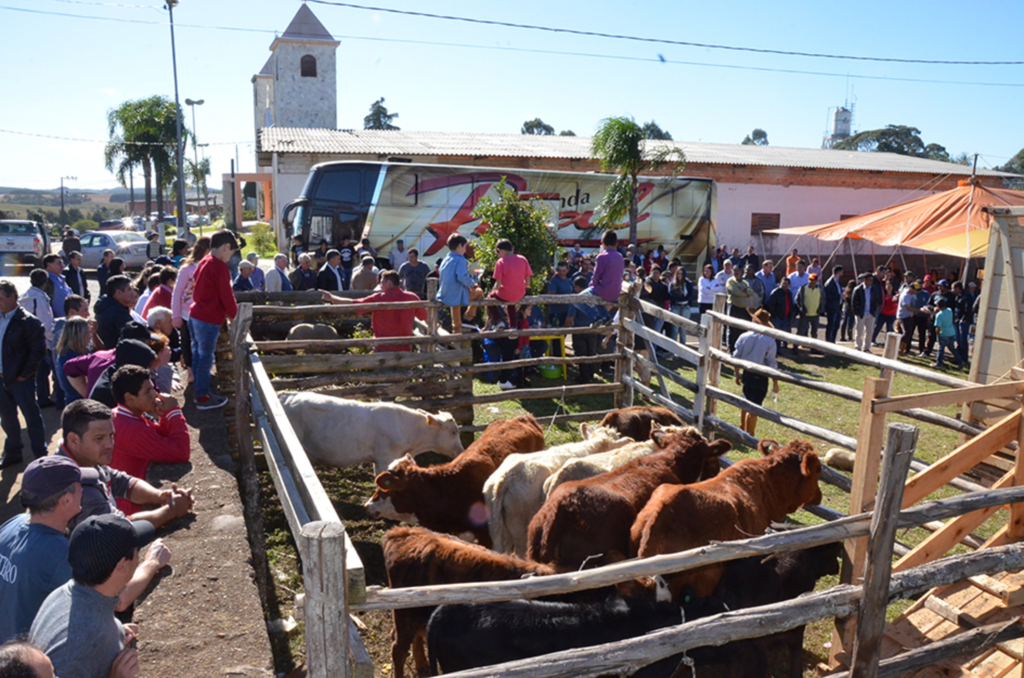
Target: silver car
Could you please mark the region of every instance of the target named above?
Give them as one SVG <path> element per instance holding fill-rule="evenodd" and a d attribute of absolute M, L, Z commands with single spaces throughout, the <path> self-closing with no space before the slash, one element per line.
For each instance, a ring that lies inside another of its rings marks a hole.
<path fill-rule="evenodd" d="M 127 267 L 132 268 L 140 268 L 148 261 L 147 252 L 148 243 L 142 233 L 127 231 L 89 231 L 80 236 L 82 259 L 82 267 L 88 269 L 95 269 L 102 262 L 103 252 L 108 249 L 113 250 L 115 256 L 124 260 Z"/>

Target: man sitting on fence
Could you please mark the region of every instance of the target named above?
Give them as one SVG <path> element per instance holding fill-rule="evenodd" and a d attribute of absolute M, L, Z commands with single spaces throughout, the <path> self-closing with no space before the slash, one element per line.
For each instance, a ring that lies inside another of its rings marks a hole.
<path fill-rule="evenodd" d="M 368 311 L 359 311 L 359 313 L 372 313 L 372 329 L 375 338 L 413 336 L 414 320 L 418 317 L 422 322 L 427 319 L 425 308 L 401 308 L 395 309 Z M 421 299 L 414 293 L 403 291 L 400 287 L 400 279 L 397 271 L 386 271 L 381 278 L 381 292 L 359 299 L 350 299 L 334 295 L 327 291 L 321 291 L 323 300 L 328 303 L 337 305 L 354 304 L 367 304 L 389 302 L 417 302 Z M 413 347 L 409 344 L 377 346 L 375 351 L 410 351 Z"/>
<path fill-rule="evenodd" d="M 435 299 L 448 307 L 460 307 L 465 306 L 471 301 L 483 299 L 483 291 L 469 273 L 465 256 L 469 241 L 460 233 L 452 233 L 447 240 L 449 252 L 440 265 L 438 272 L 439 284 Z M 461 322 L 456 321 L 456 314 L 461 314 L 461 307 L 452 313 L 453 331 L 461 331 Z M 464 318 L 471 321 L 477 311 L 475 305 L 466 311 Z"/>

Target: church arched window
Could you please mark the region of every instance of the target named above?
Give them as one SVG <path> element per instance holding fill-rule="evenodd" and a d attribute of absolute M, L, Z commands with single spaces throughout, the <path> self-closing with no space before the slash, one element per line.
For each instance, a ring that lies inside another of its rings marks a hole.
<path fill-rule="evenodd" d="M 300 59 L 301 77 L 317 77 L 317 66 L 315 57 L 311 55 L 305 55 Z"/>

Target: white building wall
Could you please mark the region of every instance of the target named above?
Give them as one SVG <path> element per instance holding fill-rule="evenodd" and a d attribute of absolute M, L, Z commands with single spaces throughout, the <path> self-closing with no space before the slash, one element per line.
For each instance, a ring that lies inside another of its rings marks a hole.
<path fill-rule="evenodd" d="M 776 258 L 796 246 L 801 253 L 811 257 L 821 255 L 825 259 L 840 242 L 819 241 L 812 237 L 774 236 L 765 235 L 763 246 L 759 237 L 751 234 L 751 218 L 753 213 L 780 214 L 780 228 L 804 226 L 827 223 L 839 220 L 842 215 L 859 215 L 930 194 L 934 191 L 911 191 L 896 189 L 882 189 L 718 183 L 717 242 L 730 248 L 737 247 L 742 251 L 752 244 L 757 252 L 763 252 Z M 864 241 L 849 241 L 842 245 L 839 254 L 849 254 L 851 243 L 855 254 L 871 254 L 871 244 Z M 875 254 L 888 256 L 894 249 L 875 245 Z"/>

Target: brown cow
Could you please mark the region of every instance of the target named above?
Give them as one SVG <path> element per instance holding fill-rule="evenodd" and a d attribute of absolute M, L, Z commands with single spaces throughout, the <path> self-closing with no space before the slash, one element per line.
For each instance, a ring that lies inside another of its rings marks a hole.
<path fill-rule="evenodd" d="M 601 422 L 600 426 L 616 429 L 623 437 L 630 437 L 637 441 L 649 440 L 653 421 L 663 426 L 684 426 L 684 422 L 676 415 L 665 407 L 633 406 L 612 411 L 607 414 Z"/>
<path fill-rule="evenodd" d="M 631 530 L 631 554 L 642 557 L 684 551 L 718 541 L 735 540 L 763 534 L 773 521 L 781 521 L 790 513 L 807 504 L 819 504 L 822 497 L 818 482 L 822 464 L 808 441 L 793 440 L 785 447 L 774 441 L 762 440 L 758 447 L 764 458 L 741 460 L 712 479 L 690 485 L 665 485 L 657 489 L 637 516 Z M 673 596 L 677 594 L 689 583 L 701 597 L 712 594 L 725 568 L 720 563 L 666 576 Z"/>
<path fill-rule="evenodd" d="M 470 533 L 482 544 L 489 547 L 491 543 L 483 494 L 483 484 L 508 455 L 515 453 L 529 453 L 542 450 L 545 444 L 543 432 L 533 416 L 528 414 L 511 419 L 492 422 L 476 441 L 451 462 L 426 468 L 419 467 L 410 455 L 397 460 L 375 479 L 377 488 L 366 505 L 368 514 L 376 519 L 382 517 L 420 525 L 437 531 L 460 535 Z"/>
<path fill-rule="evenodd" d="M 645 441 L 650 439 L 651 432 L 659 425 L 663 427 L 668 426 L 681 427 L 685 425 L 679 417 L 667 408 L 662 407 L 632 406 L 610 412 L 605 416 L 600 425 L 609 427 L 614 429 L 624 436 L 630 437 L 637 441 Z M 699 478 L 705 480 L 716 476 L 719 470 L 718 458 L 709 458 Z"/>
<path fill-rule="evenodd" d="M 671 434 L 656 429 L 651 438 L 661 450 L 650 455 L 637 458 L 616 469 L 584 480 L 565 483 L 556 489 L 530 522 L 528 530 L 527 558 L 539 562 L 550 562 L 562 569 L 575 570 L 585 563 L 596 565 L 624 558 L 629 550 L 629 533 L 636 516 L 658 486 L 664 483 L 689 483 L 697 481 L 707 459 L 716 459 L 732 447 L 726 440 L 720 440 L 710 443 L 692 427 Z"/>
<path fill-rule="evenodd" d="M 390 588 L 398 588 L 457 583 L 509 580 L 519 579 L 528 575 L 542 575 L 555 573 L 551 566 L 526 561 L 511 555 L 498 554 L 480 546 L 420 528 L 396 527 L 387 532 L 382 542 Z M 395 678 L 403 678 L 405 661 L 411 645 L 416 670 L 422 673 L 428 670 L 426 651 L 426 625 L 435 607 L 393 610 L 392 658 Z"/>

